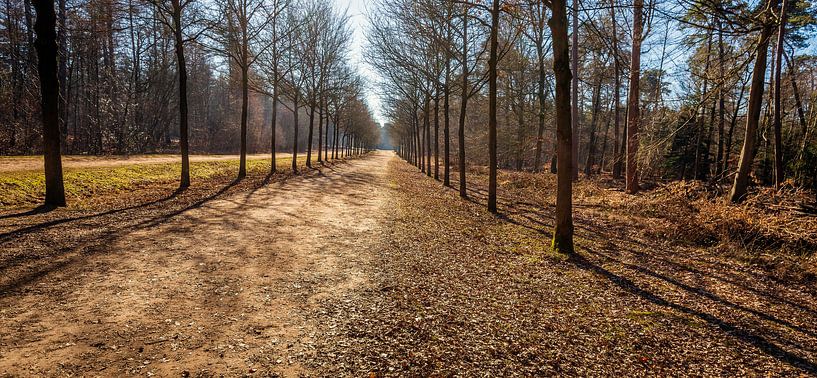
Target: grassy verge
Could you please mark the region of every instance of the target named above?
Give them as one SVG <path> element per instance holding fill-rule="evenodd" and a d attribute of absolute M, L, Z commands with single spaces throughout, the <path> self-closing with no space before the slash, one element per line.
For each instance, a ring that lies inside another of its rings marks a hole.
<path fill-rule="evenodd" d="M 122 194 L 148 188 L 173 187 L 178 184 L 181 168 L 181 163 L 161 163 L 157 164 L 136 164 L 111 167 L 87 168 L 69 168 L 64 171 L 64 176 L 66 195 L 70 207 L 84 207 L 102 197 L 118 196 Z M 44 195 L 44 176 L 42 171 L 20 171 L 0 173 L 0 210 L 17 208 L 35 205 L 41 202 Z M 191 178 L 193 186 L 202 181 L 230 178 L 238 173 L 239 160 L 231 160 L 191 162 Z M 260 158 L 247 160 L 248 176 L 261 176 L 268 174 L 270 165 L 269 160 Z M 278 171 L 285 172 L 291 170 L 291 158 L 277 158 Z"/>

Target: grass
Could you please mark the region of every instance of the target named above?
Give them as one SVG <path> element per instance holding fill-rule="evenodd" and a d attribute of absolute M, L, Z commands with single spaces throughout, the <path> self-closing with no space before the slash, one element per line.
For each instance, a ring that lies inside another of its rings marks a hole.
<path fill-rule="evenodd" d="M 115 196 L 123 193 L 150 187 L 163 186 L 174 186 L 178 183 L 182 164 L 178 163 L 136 164 L 111 167 L 83 168 L 66 168 L 64 174 L 66 196 L 70 206 L 82 207 L 85 203 L 98 196 Z M 42 171 L 15 171 L 0 174 L 0 209 L 11 209 L 40 203 L 44 195 L 44 175 Z M 226 178 L 237 175 L 239 164 L 239 160 L 229 160 L 193 162 L 189 165 L 192 185 L 199 181 Z M 269 159 L 247 159 L 247 176 L 257 176 L 266 175 L 269 171 Z M 286 172 L 291 168 L 291 158 L 278 157 L 277 164 L 279 171 Z"/>

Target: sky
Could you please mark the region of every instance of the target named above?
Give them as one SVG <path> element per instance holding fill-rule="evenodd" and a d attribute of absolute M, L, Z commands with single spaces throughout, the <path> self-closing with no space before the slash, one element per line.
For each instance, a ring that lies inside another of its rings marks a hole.
<path fill-rule="evenodd" d="M 365 43 L 365 32 L 368 26 L 367 11 L 373 2 L 372 0 L 333 0 L 337 9 L 341 11 L 347 10 L 350 18 L 350 23 L 353 30 L 353 39 L 351 45 L 351 52 L 350 57 L 352 66 L 356 67 L 361 76 L 367 81 L 367 85 L 365 98 L 377 122 L 381 124 L 385 121 L 381 109 L 381 102 L 379 97 L 377 88 L 379 77 L 375 71 L 363 61 L 363 51 Z"/>

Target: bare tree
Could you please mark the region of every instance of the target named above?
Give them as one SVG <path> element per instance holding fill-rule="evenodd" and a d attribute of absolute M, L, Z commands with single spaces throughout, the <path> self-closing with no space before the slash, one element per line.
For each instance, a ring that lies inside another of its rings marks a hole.
<path fill-rule="evenodd" d="M 763 21 L 757 45 L 749 95 L 745 134 L 737 172 L 729 197 L 730 201 L 734 203 L 741 202 L 746 195 L 749 182 L 749 177 L 754 159 L 756 139 L 756 134 L 759 122 L 763 99 L 768 50 L 771 37 L 774 31 L 773 10 L 777 8 L 780 0 L 768 0 L 762 15 Z"/>
<path fill-rule="evenodd" d="M 53 0 L 35 0 L 34 5 L 37 16 L 34 28 L 36 35 L 36 46 L 40 83 L 43 135 L 43 145 L 45 172 L 45 182 L 46 186 L 45 201 L 46 206 L 66 206 L 62 171 L 60 133 L 59 126 L 59 94 L 60 86 L 58 78 L 58 46 L 57 42 L 55 5 Z"/>

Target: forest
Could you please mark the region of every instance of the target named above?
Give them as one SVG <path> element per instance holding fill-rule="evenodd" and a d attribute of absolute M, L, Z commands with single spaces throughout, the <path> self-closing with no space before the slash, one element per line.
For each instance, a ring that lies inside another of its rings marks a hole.
<path fill-rule="evenodd" d="M 0 375 L 209 376 L 634 376 L 817 376 L 817 64 L 817 5 L 800 0 L 4 0 L 0 22 Z"/>

